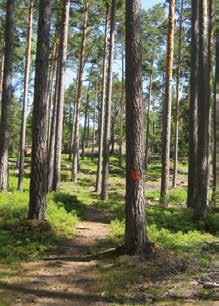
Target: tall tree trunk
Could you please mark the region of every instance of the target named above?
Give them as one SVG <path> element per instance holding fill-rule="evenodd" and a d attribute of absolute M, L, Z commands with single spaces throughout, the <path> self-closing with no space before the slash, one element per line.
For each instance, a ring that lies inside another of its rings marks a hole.
<path fill-rule="evenodd" d="M 124 109 L 124 84 L 125 86 L 124 77 L 124 50 L 123 41 L 122 43 L 122 88 L 120 104 L 120 114 L 119 127 L 120 131 L 119 140 L 119 158 L 118 165 L 121 169 L 122 165 L 122 161 L 123 145 L 123 127 Z"/>
<path fill-rule="evenodd" d="M 212 192 L 212 201 L 215 206 L 217 201 L 216 197 L 217 195 L 216 191 L 217 181 L 217 145 L 216 141 L 217 137 L 217 109 L 216 90 L 216 72 L 218 71 L 219 67 L 216 69 L 215 70 L 215 78 L 214 93 L 213 112 L 213 119 L 212 117 L 213 123 L 213 129 L 212 127 L 213 133 L 213 149 L 212 168 L 213 175 Z"/>
<path fill-rule="evenodd" d="M 105 112 L 104 137 L 103 146 L 103 152 L 102 175 L 101 198 L 103 200 L 107 200 L 108 198 L 108 188 L 109 168 L 110 146 L 110 141 L 111 123 L 111 119 L 112 97 L 112 68 L 114 52 L 115 31 L 116 21 L 116 6 L 117 2 L 116 0 L 112 0 L 111 15 L 110 35 L 109 50 L 108 68 L 107 79 L 106 99 Z"/>
<path fill-rule="evenodd" d="M 162 147 L 162 167 L 161 188 L 161 192 L 160 199 L 161 205 L 165 207 L 168 205 L 169 197 L 169 169 L 170 147 L 171 125 L 171 115 L 172 93 L 172 85 L 173 63 L 174 37 L 174 30 L 175 8 L 175 0 L 170 0 L 169 5 L 169 20 L 168 29 L 167 46 L 166 69 L 166 75 L 165 96 L 163 116 L 163 137 L 162 135 L 163 140 Z"/>
<path fill-rule="evenodd" d="M 3 80 L 4 64 L 4 47 L 3 47 L 1 52 L 0 61 L 0 95 L 2 95 L 2 90 Z"/>
<path fill-rule="evenodd" d="M 189 140 L 189 147 L 188 170 L 188 180 L 187 203 L 187 208 L 194 208 L 196 189 L 197 191 L 197 146 L 198 140 L 197 136 L 198 124 L 198 114 L 197 109 L 198 105 L 198 77 L 199 55 L 199 0 L 192 0 L 192 21 L 191 44 L 191 59 L 190 82 L 190 102 L 189 109 L 190 115 Z"/>
<path fill-rule="evenodd" d="M 116 115 L 114 112 L 112 120 L 111 136 L 111 147 L 110 154 L 114 154 L 115 152 L 115 131 L 116 119 Z"/>
<path fill-rule="evenodd" d="M 149 144 L 150 132 L 151 114 L 151 109 L 152 91 L 152 87 L 153 69 L 153 61 L 152 63 L 151 71 L 150 75 L 148 91 L 149 92 L 148 101 L 147 119 L 146 132 L 146 145 L 145 162 L 145 168 L 147 171 L 149 159 Z"/>
<path fill-rule="evenodd" d="M 88 122 L 88 113 L 89 103 L 90 95 L 91 81 L 89 81 L 89 83 L 87 91 L 87 95 L 85 108 L 84 123 L 83 135 L 82 142 L 82 151 L 81 158 L 84 159 L 85 155 L 85 143 L 87 134 Z M 91 74 L 90 72 L 90 76 L 91 78 Z"/>
<path fill-rule="evenodd" d="M 88 104 L 88 108 L 87 121 L 87 131 L 86 136 L 85 140 L 86 138 L 85 147 L 88 148 L 89 146 L 90 132 L 90 115 L 89 110 L 89 106 Z"/>
<path fill-rule="evenodd" d="M 84 0 L 84 12 L 83 31 L 81 49 L 80 57 L 79 70 L 78 84 L 77 93 L 77 97 L 75 107 L 75 119 L 74 134 L 73 149 L 72 170 L 72 181 L 76 183 L 77 182 L 77 178 L 79 159 L 79 132 L 80 134 L 79 128 L 80 124 L 79 120 L 80 114 L 81 92 L 82 84 L 82 78 L 85 59 L 86 45 L 88 29 L 87 25 L 88 21 L 88 1 Z"/>
<path fill-rule="evenodd" d="M 24 165 L 24 159 L 26 136 L 26 124 L 27 110 L 28 102 L 29 82 L 30 70 L 31 56 L 32 34 L 33 11 L 33 0 L 30 0 L 28 26 L 26 44 L 26 58 L 25 67 L 24 88 L 23 106 L 22 113 L 22 120 L 21 124 L 20 141 L 19 161 L 19 165 L 18 186 L 18 190 L 23 192 Z"/>
<path fill-rule="evenodd" d="M 55 91 L 53 97 L 53 106 L 51 122 L 50 134 L 49 141 L 48 160 L 48 191 L 52 191 L 53 187 L 54 170 L 55 146 L 56 128 L 57 108 L 58 98 L 59 78 L 60 74 L 59 72 L 60 66 L 59 64 L 60 62 L 58 58 L 56 60 L 56 76 Z"/>
<path fill-rule="evenodd" d="M 213 176 L 212 191 L 212 202 L 215 202 L 216 190 L 216 103 L 215 88 L 213 80 L 213 71 L 212 67 L 213 67 L 212 53 L 214 45 L 214 27 L 215 17 L 214 19 L 215 13 L 215 4 L 214 0 L 209 0 L 209 8 L 208 13 L 209 17 L 208 32 L 208 56 L 209 78 L 209 87 L 211 111 L 210 129 L 212 144 L 212 172 Z M 215 81 L 216 79 L 216 74 L 215 76 Z"/>
<path fill-rule="evenodd" d="M 78 68 L 76 80 L 75 94 L 74 98 L 74 102 L 73 102 L 74 104 L 72 116 L 72 120 L 71 135 L 70 140 L 69 157 L 69 161 L 72 161 L 73 146 L 74 138 L 74 130 L 75 122 L 76 106 L 77 92 L 78 84 L 79 74 L 79 70 Z"/>
<path fill-rule="evenodd" d="M 5 45 L 4 56 L 5 60 L 4 69 L 3 81 L 2 96 L 1 113 L 0 132 L 0 191 L 7 190 L 8 186 L 8 160 L 9 138 L 9 117 L 11 100 L 12 90 L 12 73 L 13 51 L 13 45 L 14 23 L 14 8 L 15 0 L 7 0 L 6 14 L 5 35 Z"/>
<path fill-rule="evenodd" d="M 53 48 L 50 71 L 50 79 L 48 89 L 47 103 L 48 107 L 48 122 L 47 135 L 47 139 L 48 151 L 49 149 L 50 140 L 51 130 L 52 116 L 51 116 L 53 105 L 52 106 L 53 99 L 53 95 L 55 84 L 56 69 L 57 65 L 56 66 L 57 60 L 57 52 L 58 54 L 57 42 L 55 41 Z"/>
<path fill-rule="evenodd" d="M 47 216 L 47 201 L 46 197 L 47 191 L 47 122 L 47 86 L 44 85 L 47 84 L 49 54 L 50 32 L 50 25 L 52 1 L 50 0 L 40 0 L 39 5 L 39 16 L 38 27 L 37 48 L 36 55 L 35 74 L 34 97 L 33 105 L 32 134 L 32 150 L 31 169 L 30 192 L 30 196 L 28 217 L 29 219 L 44 220 Z"/>
<path fill-rule="evenodd" d="M 55 191 L 60 191 L 61 177 L 61 164 L 62 144 L 63 122 L 64 100 L 64 75 L 66 67 L 67 52 L 68 34 L 69 15 L 70 9 L 70 0 L 64 0 L 63 3 L 62 14 L 61 31 L 60 35 L 59 58 L 60 64 L 59 62 L 60 67 L 59 74 L 60 72 L 59 81 L 58 100 L 57 107 L 56 130 L 55 153 L 54 164 L 54 168 L 53 189 Z"/>
<path fill-rule="evenodd" d="M 145 213 L 145 201 L 144 178 L 144 139 L 143 106 L 142 87 L 141 64 L 141 33 L 140 10 L 140 0 L 126 0 L 126 195 L 125 216 L 126 220 L 125 225 L 125 246 L 127 254 L 136 254 L 143 255 L 147 249 L 147 239 Z"/>
<path fill-rule="evenodd" d="M 179 102 L 180 100 L 179 95 L 180 83 L 181 65 L 182 37 L 182 30 L 183 14 L 183 10 L 184 0 L 181 0 L 180 8 L 180 12 L 179 31 L 178 52 L 177 68 L 176 77 L 176 108 L 175 127 L 175 134 L 174 153 L 174 167 L 173 180 L 172 184 L 174 188 L 177 186 L 177 176 L 178 156 L 178 152 L 179 132 Z"/>
<path fill-rule="evenodd" d="M 97 91 L 99 89 L 96 89 L 96 91 L 94 103 L 93 119 L 93 123 L 92 138 L 92 152 L 91 157 L 92 161 L 94 160 L 94 156 L 95 142 L 96 125 L 96 107 L 98 94 Z"/>
<path fill-rule="evenodd" d="M 207 8 L 208 0 L 200 0 L 199 9 L 199 64 L 198 79 L 199 83 L 198 104 L 198 135 L 197 158 L 197 171 L 198 175 L 197 178 L 198 180 L 196 197 L 195 198 L 194 217 L 197 219 L 203 219 L 207 217 L 208 195 L 208 185 L 209 163 L 209 112 L 210 108 L 209 89 L 209 71 L 210 67 L 208 67 L 208 21 Z"/>
<path fill-rule="evenodd" d="M 96 184 L 96 192 L 100 193 L 101 191 L 102 171 L 103 151 L 103 147 L 104 127 L 105 107 L 106 107 L 105 103 L 106 95 L 106 81 L 107 61 L 108 54 L 107 49 L 108 37 L 109 17 L 109 7 L 107 3 L 106 5 L 106 9 L 105 28 L 105 35 L 104 50 L 103 63 L 102 84 L 101 102 L 100 117 L 99 139 L 98 152 L 98 163 L 97 167 Z"/>

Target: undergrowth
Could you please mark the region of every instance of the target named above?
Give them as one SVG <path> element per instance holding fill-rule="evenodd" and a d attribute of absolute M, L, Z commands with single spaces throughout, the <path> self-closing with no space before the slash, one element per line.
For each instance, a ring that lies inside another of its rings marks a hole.
<path fill-rule="evenodd" d="M 48 222 L 32 222 L 27 220 L 28 204 L 28 192 L 20 192 L 15 191 L 7 193 L 0 193 L 0 261 L 12 262 L 27 259 L 33 259 L 43 254 L 48 250 L 53 247 L 63 239 L 73 235 L 78 222 L 78 218 L 75 211 L 73 210 L 66 211 L 63 203 L 55 201 L 53 195 L 49 196 L 48 207 Z"/>

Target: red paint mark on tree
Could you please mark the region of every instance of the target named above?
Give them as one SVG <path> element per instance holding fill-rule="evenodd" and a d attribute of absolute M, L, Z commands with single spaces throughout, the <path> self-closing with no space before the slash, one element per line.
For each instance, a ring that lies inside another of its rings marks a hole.
<path fill-rule="evenodd" d="M 141 180 L 142 176 L 141 177 L 141 172 L 138 170 L 131 170 L 130 172 L 132 180 L 134 181 L 138 181 Z"/>

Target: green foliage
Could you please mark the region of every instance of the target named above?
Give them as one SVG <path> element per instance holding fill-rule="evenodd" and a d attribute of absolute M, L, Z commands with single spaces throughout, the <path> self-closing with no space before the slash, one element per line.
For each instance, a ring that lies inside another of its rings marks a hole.
<path fill-rule="evenodd" d="M 68 212 L 66 211 L 64 205 L 60 202 L 56 203 L 50 199 L 48 209 L 48 220 L 51 225 L 52 228 L 57 235 L 62 236 L 69 236 L 75 233 L 76 226 L 79 220 L 78 219 L 74 210 L 72 210 Z"/>
<path fill-rule="evenodd" d="M 153 241 L 157 244 L 167 249 L 173 250 L 177 250 L 179 252 L 188 252 L 199 253 L 207 244 L 212 243 L 216 240 L 215 239 L 211 234 L 203 233 L 200 232 L 195 230 L 187 233 L 184 233 L 181 231 L 174 233 L 169 230 L 164 228 L 160 229 L 157 228 L 156 225 L 152 225 L 150 226 L 149 227 L 149 236 L 152 241 Z"/>
<path fill-rule="evenodd" d="M 167 250 L 175 251 L 179 253 L 190 252 L 194 255 L 203 253 L 203 251 L 207 252 L 208 246 L 211 250 L 211 245 L 215 242 L 215 238 L 213 235 L 195 230 L 183 233 L 183 231 L 173 232 L 169 229 L 157 227 L 156 224 L 150 224 L 148 228 L 149 239 L 153 241 L 157 245 L 158 245 Z M 110 236 L 116 245 L 117 244 L 122 242 L 124 234 L 124 228 L 125 226 L 124 221 L 115 220 L 111 222 L 111 234 Z"/>
<path fill-rule="evenodd" d="M 71 180 L 71 175 L 70 171 L 62 171 L 61 174 L 61 181 L 66 182 Z"/>
<path fill-rule="evenodd" d="M 27 212 L 28 192 L 21 193 L 15 191 L 13 192 L 0 194 L 0 261 L 4 260 L 12 262 L 19 260 L 29 259 L 33 259 L 45 253 L 49 249 L 56 246 L 57 242 L 61 242 L 61 237 L 70 237 L 75 233 L 75 229 L 78 219 L 74 210 L 68 212 L 66 211 L 62 202 L 57 202 L 51 197 L 48 204 L 48 222 L 35 222 L 26 220 Z"/>

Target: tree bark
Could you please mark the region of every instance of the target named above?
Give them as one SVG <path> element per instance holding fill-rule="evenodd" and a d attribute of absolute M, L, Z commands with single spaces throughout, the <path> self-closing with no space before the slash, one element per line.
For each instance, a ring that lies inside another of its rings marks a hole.
<path fill-rule="evenodd" d="M 141 33 L 140 10 L 140 0 L 126 0 L 126 194 L 125 217 L 125 245 L 126 253 L 131 255 L 135 254 L 144 255 L 147 250 L 147 242 L 148 240 L 146 231 L 145 208 L 144 172 L 144 137 L 143 108 L 142 85 L 141 66 L 142 62 L 141 49 Z"/>
<path fill-rule="evenodd" d="M 114 154 L 115 152 L 115 134 L 116 118 L 116 114 L 115 111 L 112 118 L 112 122 L 111 135 L 111 147 L 110 154 Z"/>
<path fill-rule="evenodd" d="M 8 160 L 9 138 L 9 120 L 10 108 L 12 92 L 12 73 L 13 51 L 13 45 L 14 23 L 14 10 L 15 0 L 7 0 L 6 14 L 5 37 L 5 45 L 4 56 L 5 60 L 4 67 L 3 83 L 2 94 L 1 113 L 0 132 L 0 191 L 5 191 L 8 187 Z"/>
<path fill-rule="evenodd" d="M 116 0 L 112 0 L 111 15 L 110 35 L 109 50 L 108 68 L 107 77 L 106 101 L 105 110 L 105 117 L 104 132 L 103 151 L 102 174 L 101 198 L 103 200 L 108 200 L 108 188 L 109 168 L 110 146 L 111 121 L 112 96 L 112 68 L 114 52 L 115 31 L 116 21 L 116 6 L 117 2 Z"/>
<path fill-rule="evenodd" d="M 191 47 L 191 61 L 190 84 L 190 102 L 189 109 L 190 115 L 189 138 L 189 147 L 188 170 L 188 180 L 187 203 L 187 208 L 194 208 L 196 189 L 197 191 L 197 146 L 198 140 L 197 136 L 198 124 L 198 77 L 199 55 L 199 0 L 192 0 L 192 18 Z"/>
<path fill-rule="evenodd" d="M 3 78 L 4 66 L 4 48 L 3 46 L 1 53 L 2 51 L 0 59 L 0 95 L 2 95 Z"/>
<path fill-rule="evenodd" d="M 71 135 L 70 142 L 69 157 L 69 161 L 72 161 L 73 146 L 74 138 L 74 133 L 75 119 L 76 107 L 77 91 L 79 75 L 79 68 L 77 72 L 76 85 L 75 90 L 74 105 L 72 117 L 72 122 Z"/>
<path fill-rule="evenodd" d="M 26 137 L 26 124 L 27 110 L 28 104 L 29 82 L 30 70 L 31 56 L 32 34 L 33 12 L 33 0 L 30 0 L 29 11 L 28 26 L 26 44 L 26 58 L 25 67 L 24 88 L 24 95 L 23 100 L 22 119 L 21 125 L 20 140 L 19 161 L 18 187 L 18 191 L 23 191 L 24 168 L 24 156 Z"/>
<path fill-rule="evenodd" d="M 198 181 L 197 188 L 197 192 L 195 197 L 194 218 L 197 219 L 204 219 L 207 217 L 208 195 L 208 186 L 209 164 L 209 113 L 210 109 L 209 88 L 209 71 L 210 67 L 208 67 L 208 19 L 207 8 L 208 0 L 200 0 L 199 9 L 199 60 L 198 83 L 199 88 L 198 101 L 198 135 L 197 158 L 197 177 Z"/>
<path fill-rule="evenodd" d="M 103 63 L 102 84 L 101 102 L 100 117 L 99 139 L 98 152 L 98 163 L 97 167 L 96 184 L 96 192 L 99 193 L 101 192 L 102 170 L 103 152 L 103 146 L 104 126 L 104 117 L 105 113 L 106 85 L 106 81 L 107 61 L 107 49 L 108 37 L 109 17 L 109 7 L 107 3 L 106 5 L 106 9 L 105 28 L 105 35 L 104 50 Z"/>
<path fill-rule="evenodd" d="M 147 117 L 146 134 L 146 146 L 145 163 L 145 168 L 147 171 L 149 159 L 149 144 L 150 132 L 151 114 L 151 106 L 152 94 L 152 90 L 153 72 L 153 62 L 152 64 L 150 76 L 149 83 L 148 93 L 149 91 L 148 104 Z"/>
<path fill-rule="evenodd" d="M 123 127 L 124 109 L 125 108 L 124 101 L 124 87 L 125 83 L 124 78 L 124 50 L 123 41 L 122 43 L 122 88 L 120 104 L 120 120 L 119 124 L 120 128 L 119 143 L 119 158 L 118 165 L 121 169 L 122 165 L 122 161 L 123 145 Z"/>
<path fill-rule="evenodd" d="M 87 95 L 85 108 L 84 123 L 83 135 L 82 142 L 82 151 L 81 158 L 84 159 L 85 155 L 85 143 L 87 134 L 88 122 L 88 113 L 89 103 L 90 95 L 91 81 L 89 81 L 89 83 L 87 91 Z M 90 72 L 90 76 L 91 78 L 91 74 Z M 92 73 L 92 70 L 91 71 Z"/>
<path fill-rule="evenodd" d="M 78 86 L 77 91 L 77 97 L 75 107 L 75 119 L 74 134 L 73 149 L 72 170 L 72 181 L 76 183 L 77 182 L 77 178 L 79 159 L 79 128 L 80 122 L 79 124 L 80 110 L 81 97 L 82 79 L 83 71 L 85 59 L 86 46 L 88 30 L 87 24 L 88 22 L 88 1 L 84 0 L 84 15 L 83 28 L 82 41 L 80 57 L 79 70 Z"/>
<path fill-rule="evenodd" d="M 170 147 L 171 125 L 171 115 L 172 93 L 172 86 L 173 64 L 174 37 L 174 31 L 175 9 L 175 0 L 170 0 L 169 5 L 169 17 L 168 30 L 167 45 L 166 68 L 166 77 L 165 92 L 165 96 L 163 116 L 163 132 L 162 139 L 163 137 L 162 150 L 162 167 L 161 188 L 161 192 L 160 199 L 161 205 L 165 207 L 168 205 L 169 197 L 169 169 Z"/>
<path fill-rule="evenodd" d="M 47 86 L 44 85 L 47 84 L 48 70 L 49 52 L 50 30 L 50 25 L 52 1 L 50 0 L 40 0 L 39 5 L 39 13 L 38 30 L 35 72 L 34 97 L 33 105 L 32 134 L 32 150 L 31 169 L 30 192 L 28 219 L 45 220 L 47 216 L 47 201 L 46 197 L 47 193 Z"/>
<path fill-rule="evenodd" d="M 55 41 L 53 48 L 51 63 L 51 68 L 50 79 L 49 83 L 48 90 L 49 91 L 47 99 L 48 109 L 48 118 L 47 137 L 48 151 L 49 149 L 50 141 L 51 129 L 52 117 L 51 115 L 53 106 L 52 103 L 54 101 L 53 98 L 54 86 L 56 81 L 55 80 L 56 72 L 57 64 L 56 66 L 57 60 L 57 52 L 58 54 L 57 42 Z"/>
<path fill-rule="evenodd" d="M 181 0 L 180 8 L 180 12 L 179 31 L 178 50 L 178 54 L 176 78 L 176 108 L 175 127 L 175 134 L 174 153 L 174 167 L 173 180 L 172 184 L 174 188 L 177 186 L 177 176 L 178 156 L 178 152 L 179 132 L 179 104 L 180 100 L 179 95 L 180 84 L 181 64 L 181 59 L 182 39 L 182 30 L 183 14 L 183 10 L 184 0 Z"/>
<path fill-rule="evenodd" d="M 208 27 L 208 56 L 209 78 L 209 88 L 211 109 L 210 132 L 212 136 L 212 173 L 213 177 L 212 190 L 212 201 L 215 205 L 216 197 L 216 144 L 216 104 L 215 87 L 213 84 L 213 71 L 212 67 L 213 67 L 212 53 L 214 45 L 214 27 L 215 17 L 214 19 L 215 13 L 215 3 L 213 0 L 209 0 L 209 8 L 208 12 L 209 18 L 208 17 L 209 22 Z M 215 81 L 216 79 L 216 74 L 215 76 Z"/>
<path fill-rule="evenodd" d="M 91 158 L 93 162 L 94 159 L 94 155 L 95 145 L 95 141 L 96 125 L 96 109 L 97 99 L 98 93 L 97 95 L 97 90 L 96 88 L 96 93 L 94 103 L 93 119 L 93 123 L 92 138 L 92 151 Z"/>
<path fill-rule="evenodd" d="M 56 121 L 57 113 L 58 94 L 59 82 L 59 78 L 60 74 L 59 72 L 60 66 L 59 64 L 60 62 L 58 58 L 56 60 L 56 76 L 55 91 L 53 97 L 53 106 L 51 122 L 50 135 L 49 141 L 48 160 L 48 191 L 52 191 L 53 187 L 54 169 L 55 147 L 56 127 L 57 119 Z"/>
<path fill-rule="evenodd" d="M 59 74 L 59 84 L 57 108 L 56 127 L 55 151 L 54 164 L 54 168 L 53 189 L 55 191 L 60 191 L 61 177 L 61 164 L 62 144 L 63 122 L 64 100 L 64 75 L 66 67 L 67 52 L 68 34 L 69 15 L 70 9 L 70 0 L 64 0 L 63 3 L 62 14 L 61 31 L 60 35 L 59 58 L 60 63 Z"/>

